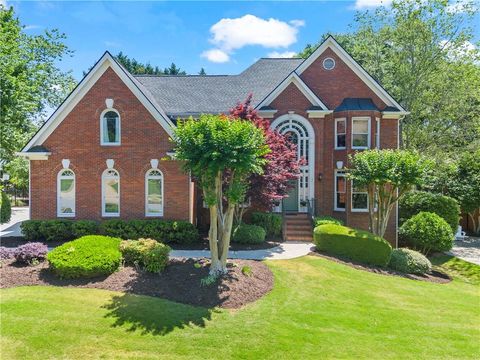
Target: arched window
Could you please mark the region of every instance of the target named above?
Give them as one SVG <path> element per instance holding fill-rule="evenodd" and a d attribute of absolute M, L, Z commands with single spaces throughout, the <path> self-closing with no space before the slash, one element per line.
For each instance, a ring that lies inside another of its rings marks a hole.
<path fill-rule="evenodd" d="M 146 216 L 163 216 L 163 206 L 164 202 L 163 193 L 163 176 L 160 170 L 156 169 L 151 169 L 146 173 L 145 186 L 145 212 Z"/>
<path fill-rule="evenodd" d="M 116 110 L 110 109 L 103 112 L 101 116 L 101 145 L 120 145 L 120 115 Z"/>
<path fill-rule="evenodd" d="M 112 169 L 106 169 L 102 175 L 102 216 L 109 217 L 115 217 L 120 215 L 120 178 L 119 174 L 116 170 Z"/>
<path fill-rule="evenodd" d="M 57 186 L 57 217 L 75 217 L 75 175 L 73 171 L 69 169 L 63 169 L 58 173 Z"/>

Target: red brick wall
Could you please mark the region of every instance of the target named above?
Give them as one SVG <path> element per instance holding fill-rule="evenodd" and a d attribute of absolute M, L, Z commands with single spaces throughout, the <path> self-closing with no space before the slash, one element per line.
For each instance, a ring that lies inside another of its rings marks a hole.
<path fill-rule="evenodd" d="M 145 214 L 145 174 L 151 168 L 149 159 L 163 159 L 172 147 L 166 132 L 116 74 L 109 68 L 43 144 L 52 154 L 47 161 L 31 161 L 31 219 L 43 219 L 56 218 L 57 174 L 62 167 L 61 159 L 70 159 L 70 167 L 76 174 L 76 219 L 101 219 L 101 176 L 106 167 L 106 159 L 114 159 L 115 163 L 114 167 L 120 174 L 120 218 L 143 218 Z M 181 171 L 178 161 L 160 160 L 159 167 L 164 176 L 164 218 L 189 220 L 189 177 Z M 114 107 L 121 115 L 121 146 L 100 146 L 100 116 L 105 107 L 105 98 L 114 98 Z"/>

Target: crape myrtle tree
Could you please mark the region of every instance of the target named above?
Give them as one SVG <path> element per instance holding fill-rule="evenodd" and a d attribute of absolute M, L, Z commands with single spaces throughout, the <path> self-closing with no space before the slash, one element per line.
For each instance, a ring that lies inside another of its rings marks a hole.
<path fill-rule="evenodd" d="M 209 244 L 211 253 L 211 259 L 210 276 L 219 276 L 227 272 L 226 264 L 232 229 L 235 206 L 245 198 L 247 179 L 253 173 L 261 174 L 266 161 L 265 156 L 269 151 L 263 132 L 250 121 L 218 115 L 210 115 L 204 114 L 197 120 L 190 119 L 185 121 L 179 121 L 178 125 L 174 132 L 173 138 L 177 159 L 184 162 L 184 169 L 196 178 L 210 212 Z"/>
<path fill-rule="evenodd" d="M 265 136 L 266 142 L 271 151 L 265 155 L 266 162 L 263 173 L 255 173 L 249 176 L 247 183 L 247 189 L 245 195 L 245 199 L 254 199 L 255 206 L 270 210 L 275 203 L 287 196 L 288 192 L 291 187 L 291 181 L 298 179 L 300 172 L 300 166 L 303 162 L 297 158 L 297 146 L 289 141 L 286 137 L 270 127 L 270 121 L 259 116 L 256 110 L 251 105 L 252 97 L 250 93 L 243 103 L 238 103 L 235 107 L 230 110 L 230 116 L 250 121 L 258 128 L 262 130 Z M 238 204 L 235 210 L 235 219 L 237 224 L 241 223 L 245 207 Z"/>
<path fill-rule="evenodd" d="M 431 162 L 421 157 L 417 153 L 405 150 L 394 150 L 390 149 L 380 150 L 375 149 L 359 152 L 349 156 L 350 164 L 348 171 L 348 176 L 355 184 L 355 186 L 367 188 L 369 203 L 369 230 L 376 235 L 383 237 L 387 227 L 391 212 L 395 206 L 399 198 L 416 186 L 420 186 L 423 182 L 431 168 Z"/>

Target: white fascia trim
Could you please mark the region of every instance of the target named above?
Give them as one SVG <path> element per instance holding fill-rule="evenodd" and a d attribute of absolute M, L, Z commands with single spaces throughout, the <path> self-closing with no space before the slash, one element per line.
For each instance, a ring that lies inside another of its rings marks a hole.
<path fill-rule="evenodd" d="M 79 102 L 104 73 L 108 68 L 112 68 L 119 77 L 152 115 L 158 123 L 162 126 L 169 136 L 173 136 L 173 130 L 174 126 L 163 111 L 157 104 L 154 106 L 151 101 L 138 87 L 130 76 L 119 65 L 107 51 L 87 75 L 78 85 L 75 89 L 61 105 L 52 115 L 47 122 L 35 135 L 21 151 L 24 152 L 36 145 L 41 145 L 50 135 Z"/>
<path fill-rule="evenodd" d="M 319 99 L 295 72 L 293 72 L 283 80 L 261 103 L 256 106 L 257 109 L 260 109 L 261 107 L 270 105 L 272 101 L 276 98 L 293 82 L 302 93 L 312 104 L 312 105 L 321 107 L 323 111 L 328 111 L 328 107 Z"/>
<path fill-rule="evenodd" d="M 16 152 L 15 155 L 26 158 L 26 159 L 31 160 L 48 160 L 48 158 L 51 154 L 51 152 Z"/>
<path fill-rule="evenodd" d="M 386 111 L 382 112 L 382 118 L 385 119 L 398 119 L 402 118 L 407 115 L 411 113 L 409 112 L 393 112 Z"/>
<path fill-rule="evenodd" d="M 264 118 L 273 118 L 274 116 L 278 111 L 279 110 L 258 110 L 257 112 L 259 116 L 263 117 Z"/>
<path fill-rule="evenodd" d="M 329 114 L 333 113 L 333 110 L 307 110 L 308 116 L 310 118 L 322 118 Z"/>
<path fill-rule="evenodd" d="M 306 59 L 298 67 L 298 68 L 294 71 L 300 75 L 329 47 L 333 50 L 340 59 L 344 62 L 359 76 L 361 80 L 365 82 L 369 88 L 383 100 L 387 104 L 396 107 L 403 112 L 407 111 L 379 84 L 353 59 L 338 43 L 334 38 L 330 36 Z"/>

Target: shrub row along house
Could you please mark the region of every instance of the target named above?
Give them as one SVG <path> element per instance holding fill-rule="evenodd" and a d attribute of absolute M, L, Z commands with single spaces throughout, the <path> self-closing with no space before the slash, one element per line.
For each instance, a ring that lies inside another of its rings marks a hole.
<path fill-rule="evenodd" d="M 287 198 L 273 210 L 304 214 L 312 208 L 316 214 L 335 216 L 351 227 L 368 229 L 368 198 L 365 191 L 346 180 L 344 170 L 348 163 L 348 154 L 370 148 L 397 148 L 399 144 L 399 121 L 407 112 L 330 36 L 308 59 L 261 59 L 238 75 L 202 76 L 135 76 L 126 71 L 107 51 L 51 117 L 29 142 L 20 154 L 30 160 L 30 202 L 32 219 L 70 218 L 98 220 L 115 217 L 125 219 L 158 218 L 187 220 L 201 226 L 205 209 L 200 195 L 188 174 L 184 173 L 172 150 L 173 146 L 169 139 L 178 119 L 206 113 L 227 113 L 230 108 L 253 92 L 253 105 L 262 116 L 271 120 L 271 125 L 298 145 L 298 156 L 305 159 L 300 176 Z M 385 237 L 396 246 L 397 214 L 393 214 Z"/>

